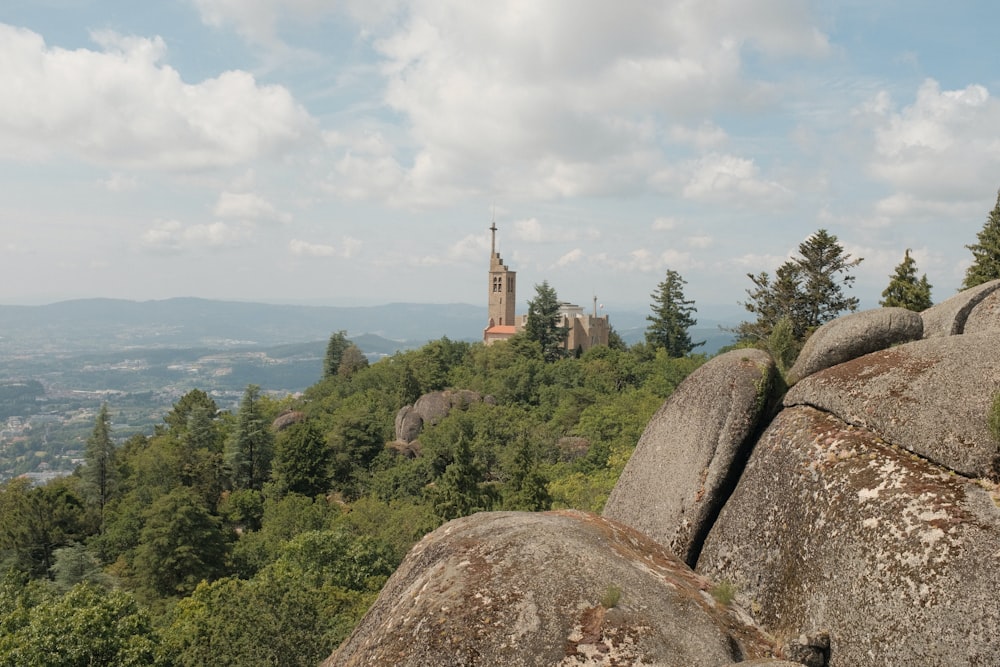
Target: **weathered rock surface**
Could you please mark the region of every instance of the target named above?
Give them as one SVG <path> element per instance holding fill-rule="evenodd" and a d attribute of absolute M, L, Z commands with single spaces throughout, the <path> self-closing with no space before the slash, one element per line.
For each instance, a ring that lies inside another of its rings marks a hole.
<path fill-rule="evenodd" d="M 775 373 L 775 366 L 769 355 L 759 350 L 741 349 L 719 355 L 698 369 L 679 386 L 651 420 L 605 505 L 603 515 L 631 526 L 671 549 L 679 557 L 692 565 L 709 526 L 732 488 L 752 443 L 748 441 L 764 409 Z"/>
<path fill-rule="evenodd" d="M 847 425 L 835 417 L 805 406 L 783 410 L 759 441 L 734 494 L 711 531 L 697 566 L 702 575 L 732 582 L 740 600 L 778 640 L 811 628 L 830 631 L 830 665 L 854 667 L 1000 665 L 1000 606 L 996 598 L 1000 582 L 1000 517 L 994 498 L 979 485 L 881 441 L 874 433 Z"/>
<path fill-rule="evenodd" d="M 447 416 L 452 409 L 464 409 L 475 403 L 483 402 L 495 405 L 495 399 L 491 396 L 484 396 L 475 391 L 467 390 L 445 390 L 424 394 L 411 406 L 405 406 L 398 411 L 395 418 L 395 436 L 398 443 L 409 443 L 415 441 L 424 425 L 435 425 Z"/>
<path fill-rule="evenodd" d="M 450 522 L 430 534 L 414 547 L 353 633 L 323 666 L 379 665 L 445 667 L 464 665 L 503 666 L 657 665 L 663 667 L 714 667 L 772 655 L 772 643 L 747 621 L 747 614 L 735 605 L 725 606 L 713 600 L 707 583 L 660 546 L 626 526 L 587 513 L 566 511 L 551 513 L 483 513 Z"/>
<path fill-rule="evenodd" d="M 881 308 L 851 314 L 838 318 L 823 325 L 810 336 L 789 373 L 787 379 L 790 385 L 814 373 L 869 353 L 884 349 L 896 344 L 921 339 L 923 332 L 923 320 L 918 313 L 902 308 Z"/>
<path fill-rule="evenodd" d="M 993 290 L 973 307 L 967 318 L 962 333 L 976 333 L 992 331 L 1000 335 L 1000 288 Z"/>
<path fill-rule="evenodd" d="M 980 302 L 992 293 L 1000 288 L 1000 280 L 995 280 L 963 291 L 940 303 L 935 305 L 921 313 L 924 323 L 924 331 L 923 336 L 926 338 L 955 335 L 963 333 L 970 313 Z"/>
<path fill-rule="evenodd" d="M 784 398 L 785 406 L 810 405 L 835 414 L 847 423 L 868 428 L 884 439 L 968 476 L 997 478 L 1000 448 L 989 432 L 987 418 L 993 397 L 1000 388 L 1000 336 L 993 332 L 925 339 L 867 355 L 812 375 L 795 385 Z"/>

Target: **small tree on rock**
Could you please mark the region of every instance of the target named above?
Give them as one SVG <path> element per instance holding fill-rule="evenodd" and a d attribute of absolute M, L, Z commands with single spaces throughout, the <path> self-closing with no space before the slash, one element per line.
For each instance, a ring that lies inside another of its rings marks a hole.
<path fill-rule="evenodd" d="M 925 273 L 918 281 L 916 263 L 910 255 L 910 249 L 906 249 L 903 260 L 895 269 L 894 273 L 890 278 L 890 282 L 882 294 L 883 299 L 879 302 L 882 307 L 900 307 L 919 312 L 931 307 L 931 287 Z"/>
<path fill-rule="evenodd" d="M 962 288 L 967 289 L 1000 278 L 1000 192 L 999 190 L 996 204 L 990 212 L 982 230 L 977 235 L 977 243 L 965 246 L 973 253 L 973 263 L 967 269 Z"/>

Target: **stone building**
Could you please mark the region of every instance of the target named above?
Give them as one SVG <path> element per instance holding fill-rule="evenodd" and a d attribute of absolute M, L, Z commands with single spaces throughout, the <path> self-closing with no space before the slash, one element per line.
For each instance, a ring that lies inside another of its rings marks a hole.
<path fill-rule="evenodd" d="M 491 248 L 489 274 L 488 322 L 483 334 L 483 342 L 488 346 L 499 340 L 507 340 L 523 329 L 526 321 L 527 315 L 515 315 L 516 297 L 516 272 L 509 269 L 496 249 L 496 226 L 494 222 L 491 227 Z M 595 345 L 608 345 L 610 327 L 608 315 L 597 316 L 597 300 L 595 296 L 593 314 L 586 314 L 580 306 L 566 302 L 560 303 L 561 326 L 567 328 L 566 350 L 573 352 L 582 352 Z"/>

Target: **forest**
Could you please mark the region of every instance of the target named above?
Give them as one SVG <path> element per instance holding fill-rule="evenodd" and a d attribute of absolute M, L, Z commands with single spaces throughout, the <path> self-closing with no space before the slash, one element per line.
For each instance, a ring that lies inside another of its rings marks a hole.
<path fill-rule="evenodd" d="M 569 507 L 599 512 L 651 416 L 685 378 L 707 360 L 687 333 L 695 321 L 696 305 L 684 297 L 682 276 L 669 270 L 653 292 L 646 341 L 627 347 L 613 334 L 609 345 L 574 354 L 561 350 L 556 294 L 544 283 L 536 288 L 525 333 L 491 346 L 441 339 L 371 364 L 341 331 L 331 335 L 320 381 L 299 397 L 271 398 L 251 383 L 235 412 L 221 411 L 208 394 L 196 388 L 183 396 L 154 431 L 117 444 L 110 436 L 116 407 L 106 404 L 95 421 L 82 465 L 73 474 L 37 487 L 20 478 L 0 486 L 0 665 L 316 665 L 346 637 L 413 544 L 427 532 L 453 518 L 484 510 L 543 510 Z M 764 347 L 785 367 L 814 328 L 858 306 L 847 294 L 858 259 L 845 253 L 837 237 L 821 229 L 799 245 L 799 254 L 770 275 L 751 275 L 745 306 L 751 318 L 736 330 L 740 345 Z M 394 447 L 396 414 L 426 393 L 450 389 L 470 390 L 492 399 L 467 404 L 421 430 L 418 450 Z M 883 294 L 883 304 L 922 310 L 930 301 L 930 287 L 907 250 Z M 975 247 L 970 286 L 1000 277 L 1000 198 Z"/>

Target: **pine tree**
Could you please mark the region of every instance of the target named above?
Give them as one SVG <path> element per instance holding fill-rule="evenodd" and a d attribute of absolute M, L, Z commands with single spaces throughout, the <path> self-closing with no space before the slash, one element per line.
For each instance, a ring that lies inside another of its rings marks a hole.
<path fill-rule="evenodd" d="M 842 290 L 852 285 L 855 278 L 849 272 L 862 262 L 863 258 L 852 259 L 850 254 L 846 253 L 835 235 L 830 234 L 824 229 L 820 229 L 799 245 L 799 256 L 784 263 L 779 267 L 772 282 L 768 274 L 747 275 L 757 288 L 747 291 L 750 299 L 742 305 L 757 317 L 756 321 L 742 323 L 734 330 L 740 340 L 758 343 L 766 343 L 778 321 L 788 317 L 796 341 L 803 341 L 816 328 L 840 315 L 843 311 L 855 311 L 859 303 L 858 297 L 847 297 Z"/>
<path fill-rule="evenodd" d="M 116 457 L 116 450 L 110 434 L 110 419 L 107 403 L 103 404 L 95 421 L 95 425 L 91 435 L 88 439 L 85 454 L 85 460 L 86 464 L 82 472 L 86 487 L 91 498 L 98 506 L 103 530 L 104 510 L 117 480 Z"/>
<path fill-rule="evenodd" d="M 340 330 L 331 335 L 328 344 L 324 360 L 324 368 L 323 377 L 327 378 L 338 374 L 343 354 L 351 344 L 346 337 L 346 331 Z"/>
<path fill-rule="evenodd" d="M 540 285 L 535 285 L 536 297 L 529 301 L 527 320 L 525 324 L 525 334 L 528 339 L 538 342 L 541 347 L 544 360 L 550 362 L 565 357 L 565 344 L 569 329 L 561 325 L 560 306 L 556 292 L 545 280 Z"/>
<path fill-rule="evenodd" d="M 903 260 L 895 269 L 894 273 L 890 278 L 890 282 L 882 294 L 883 299 L 879 302 L 882 307 L 902 307 L 916 312 L 920 312 L 932 306 L 930 286 L 925 273 L 918 281 L 916 263 L 910 254 L 910 249 L 906 249 Z"/>
<path fill-rule="evenodd" d="M 691 315 L 698 310 L 693 306 L 694 302 L 684 299 L 683 287 L 686 283 L 677 271 L 668 270 L 665 279 L 658 284 L 655 292 L 650 295 L 653 300 L 651 305 L 652 313 L 646 318 L 650 323 L 645 333 L 646 342 L 652 347 L 665 349 L 668 355 L 675 358 L 684 357 L 696 347 L 704 345 L 705 341 L 693 343 L 687 330 L 696 324 L 697 320 Z"/>
<path fill-rule="evenodd" d="M 977 243 L 965 246 L 973 253 L 973 263 L 968 267 L 962 287 L 966 289 L 1000 278 L 1000 191 L 998 191 L 997 201 L 981 231 L 977 235 Z"/>
<path fill-rule="evenodd" d="M 260 405 L 260 387 L 252 384 L 246 388 L 240 404 L 235 432 L 229 444 L 228 456 L 234 487 L 238 489 L 261 489 L 269 474 L 273 449 L 273 437 Z"/>

